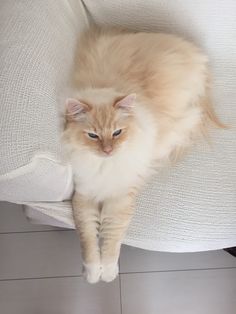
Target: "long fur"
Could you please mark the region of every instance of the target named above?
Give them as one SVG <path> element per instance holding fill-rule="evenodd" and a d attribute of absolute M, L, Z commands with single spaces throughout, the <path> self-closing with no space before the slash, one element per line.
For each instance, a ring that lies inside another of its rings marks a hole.
<path fill-rule="evenodd" d="M 118 271 L 117 264 L 121 242 L 132 216 L 135 205 L 135 195 L 156 168 L 160 166 L 172 157 L 177 158 L 178 154 L 191 144 L 198 135 L 205 132 L 211 123 L 218 127 L 224 127 L 216 116 L 210 101 L 208 58 L 194 44 L 170 34 L 133 32 L 114 29 L 91 29 L 83 34 L 79 42 L 73 78 L 73 95 L 67 95 L 75 99 L 70 108 L 74 109 L 69 112 L 64 136 L 69 157 L 74 171 L 75 193 L 73 200 L 74 219 L 80 236 L 86 276 L 89 282 L 96 282 L 100 279 L 110 281 L 114 279 Z M 137 98 L 127 105 L 131 98 L 124 98 L 135 93 Z M 117 138 L 111 135 L 118 129 L 123 130 Z M 88 136 L 91 132 L 100 137 L 94 140 Z M 97 242 L 98 235 L 103 239 L 102 246 Z M 108 156 L 103 152 L 112 150 L 112 154 Z M 124 99 L 124 106 L 118 106 L 121 100 Z"/>

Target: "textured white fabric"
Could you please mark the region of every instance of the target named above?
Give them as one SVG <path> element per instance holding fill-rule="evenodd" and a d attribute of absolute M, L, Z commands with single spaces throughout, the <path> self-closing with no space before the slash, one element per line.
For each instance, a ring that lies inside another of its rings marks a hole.
<path fill-rule="evenodd" d="M 72 216 L 71 206 L 70 202 L 62 202 L 58 203 L 48 203 L 45 207 L 45 203 L 29 203 L 25 205 L 24 206 L 24 211 L 27 217 L 30 221 L 31 223 L 36 224 L 41 224 L 52 225 L 57 227 L 68 228 L 75 228 Z"/>
<path fill-rule="evenodd" d="M 86 25 L 87 21 L 81 2 L 77 0 L 69 0 L 59 1 L 49 0 L 41 2 L 26 0 L 0 0 L 0 41 L 1 47 L 0 70 L 0 102 L 1 106 L 0 125 L 1 129 L 0 152 L 0 200 L 23 201 L 27 200 L 36 201 L 44 200 L 51 201 L 63 200 L 71 195 L 72 189 L 65 191 L 71 183 L 70 167 L 61 163 L 61 148 L 60 143 L 61 129 L 58 106 L 60 91 L 65 86 L 73 59 L 76 40 L 81 29 Z"/>
<path fill-rule="evenodd" d="M 44 155 L 36 153 L 36 155 L 29 164 L 0 177 L 0 182 L 1 200 L 10 200 L 11 202 L 38 201 L 59 201 L 70 198 L 73 192 L 72 171 L 70 165 L 65 165 L 50 158 L 49 152 Z"/>
<path fill-rule="evenodd" d="M 179 164 L 172 168 L 162 170 L 145 189 L 138 199 L 136 213 L 124 243 L 152 250 L 173 251 L 195 251 L 217 249 L 236 245 L 236 140 L 235 127 L 228 130 L 215 130 L 212 135 L 212 149 L 205 143 L 198 144 L 191 151 Z M 183 35 L 195 41 L 206 50 L 210 57 L 213 75 L 214 88 L 213 92 L 217 112 L 224 122 L 234 126 L 236 121 L 236 18 L 236 4 L 234 0 L 223 1 L 203 0 L 195 1 L 181 0 L 171 1 L 149 0 L 145 1 L 139 0 L 128 1 L 122 0 L 115 1 L 105 0 L 85 0 L 86 11 L 91 21 L 99 24 L 116 25 L 142 30 L 166 31 Z M 3 137 L 4 149 L 2 153 L 4 161 L 2 173 L 6 173 L 26 164 L 32 159 L 36 151 L 46 152 L 60 163 L 60 148 L 58 142 L 58 129 L 55 125 L 56 121 L 55 106 L 56 92 L 42 87 L 38 82 L 47 75 L 55 81 L 62 72 L 58 70 L 65 60 L 60 54 L 59 61 L 53 60 L 56 55 L 54 49 L 59 46 L 53 46 L 50 55 L 54 66 L 49 69 L 49 63 L 41 63 L 43 76 L 38 76 L 34 82 L 39 84 L 39 95 L 45 95 L 44 103 L 39 97 L 36 105 L 40 106 L 38 114 L 36 108 L 26 119 L 22 119 L 31 106 L 21 107 L 26 102 L 31 103 L 37 93 L 26 93 L 27 88 L 22 88 L 18 75 L 15 79 L 14 85 L 11 81 L 14 76 L 9 77 L 5 73 L 1 80 L 7 81 L 8 86 L 2 104 L 11 104 L 17 102 L 17 115 L 13 114 L 13 109 L 4 111 L 4 123 L 9 123 L 12 115 L 12 125 L 4 125 L 8 131 Z M 46 202 L 56 200 L 64 193 L 62 188 L 55 197 L 48 199 L 48 194 L 44 199 L 39 195 L 36 204 L 28 198 L 23 201 L 43 214 L 73 228 L 70 202 Z M 63 26 L 60 30 L 61 36 L 65 36 L 65 29 L 68 25 L 61 16 Z M 15 35 L 10 35 L 7 39 L 11 44 L 9 50 L 14 49 L 14 41 Z M 16 30 L 9 25 L 7 19 L 4 32 L 10 33 Z M 67 38 L 66 45 L 72 49 L 73 36 Z M 23 47 L 28 53 L 29 47 L 20 46 L 17 51 L 21 57 Z M 33 146 L 31 144 L 32 137 L 42 144 Z M 54 41 L 54 34 L 48 39 L 46 35 L 47 45 Z M 40 118 L 44 113 L 46 109 L 49 110 L 46 120 Z M 17 85 L 17 91 L 12 98 L 11 91 Z M 47 17 L 47 28 L 53 20 Z M 11 63 L 4 71 L 13 70 Z M 40 42 L 45 49 L 43 37 Z M 9 61 L 9 52 L 4 58 Z M 26 66 L 27 71 L 32 71 L 30 66 Z M 18 102 L 22 97 L 27 100 Z M 16 147 L 11 147 L 11 143 L 15 143 Z M 7 164 L 10 155 L 12 161 Z M 33 17 L 38 20 L 37 13 Z M 23 132 L 20 124 L 24 124 Z M 65 48 L 63 52 L 68 57 Z M 25 151 L 30 146 L 32 150 Z M 33 23 L 29 18 L 28 24 Z M 39 131 L 38 125 L 43 126 Z M 17 129 L 11 133 L 12 128 Z M 38 167 L 35 171 L 37 176 Z M 47 142 L 47 147 L 43 146 Z M 23 16 L 28 15 L 24 12 Z"/>

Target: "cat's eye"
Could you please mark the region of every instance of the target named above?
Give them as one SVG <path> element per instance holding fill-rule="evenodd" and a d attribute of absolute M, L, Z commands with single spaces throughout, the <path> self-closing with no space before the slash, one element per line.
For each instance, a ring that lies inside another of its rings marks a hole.
<path fill-rule="evenodd" d="M 115 137 L 121 134 L 122 130 L 120 129 L 118 130 L 117 130 L 113 133 L 113 137 Z"/>
<path fill-rule="evenodd" d="M 88 135 L 89 137 L 94 139 L 98 139 L 98 135 L 94 133 L 88 133 Z"/>

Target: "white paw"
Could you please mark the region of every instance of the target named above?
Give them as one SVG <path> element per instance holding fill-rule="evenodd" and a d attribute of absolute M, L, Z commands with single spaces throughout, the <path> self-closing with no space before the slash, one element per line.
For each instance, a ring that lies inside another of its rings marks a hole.
<path fill-rule="evenodd" d="M 114 280 L 117 277 L 119 270 L 117 263 L 111 263 L 109 264 L 103 264 L 102 274 L 101 275 L 101 279 L 106 282 L 110 282 Z"/>
<path fill-rule="evenodd" d="M 102 271 L 102 268 L 100 263 L 98 264 L 84 264 L 84 267 L 83 272 L 84 276 L 89 283 L 94 284 L 92 283 L 97 283 L 100 279 Z"/>

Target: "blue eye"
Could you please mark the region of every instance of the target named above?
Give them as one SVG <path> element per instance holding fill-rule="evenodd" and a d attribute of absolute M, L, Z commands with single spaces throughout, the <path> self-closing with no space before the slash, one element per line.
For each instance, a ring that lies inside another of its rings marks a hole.
<path fill-rule="evenodd" d="M 88 135 L 90 138 L 97 139 L 98 137 L 98 135 L 93 133 L 88 133 Z"/>
<path fill-rule="evenodd" d="M 115 137 L 121 134 L 122 130 L 120 129 L 118 130 L 113 133 L 113 137 Z"/>

